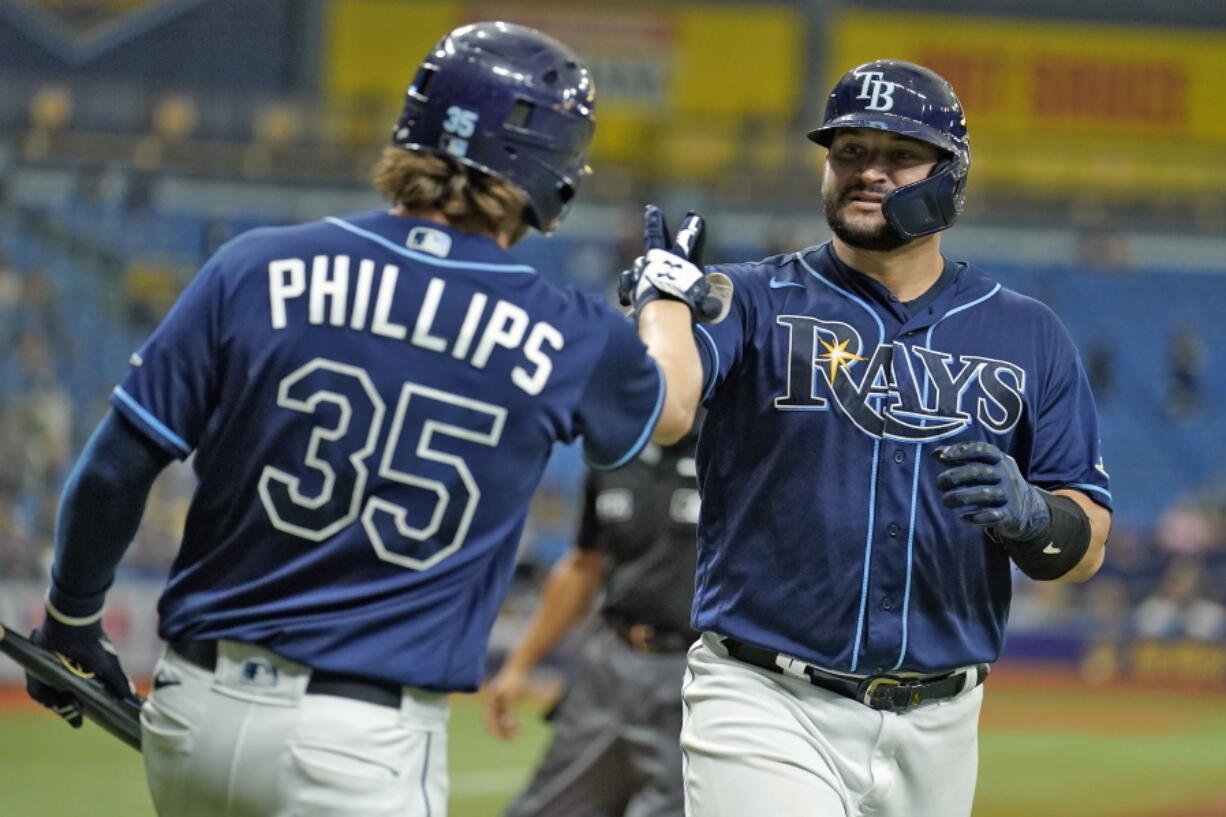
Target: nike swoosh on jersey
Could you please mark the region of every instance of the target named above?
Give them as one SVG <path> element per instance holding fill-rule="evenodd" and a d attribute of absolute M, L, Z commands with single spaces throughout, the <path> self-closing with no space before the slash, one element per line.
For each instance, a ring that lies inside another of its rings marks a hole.
<path fill-rule="evenodd" d="M 1061 553 L 1062 549 L 1054 546 L 1054 542 L 1049 542 L 1043 549 L 1042 553 L 1050 555 L 1057 555 Z"/>
<path fill-rule="evenodd" d="M 780 280 L 775 278 L 771 278 L 769 284 L 772 289 L 777 289 L 787 287 L 795 287 L 804 288 L 804 284 L 797 282 Z"/>

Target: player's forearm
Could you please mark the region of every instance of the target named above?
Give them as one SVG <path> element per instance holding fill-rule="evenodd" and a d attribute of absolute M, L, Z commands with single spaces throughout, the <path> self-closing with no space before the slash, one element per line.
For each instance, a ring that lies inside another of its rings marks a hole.
<path fill-rule="evenodd" d="M 692 428 L 701 395 L 701 364 L 693 336 L 693 325 L 689 308 L 680 301 L 661 299 L 646 304 L 638 317 L 638 331 L 650 354 L 660 366 L 666 381 L 665 401 L 652 440 L 665 446 L 677 442 Z"/>
<path fill-rule="evenodd" d="M 543 587 L 537 609 L 519 642 L 506 659 L 505 666 L 523 672 L 531 670 L 586 613 L 601 584 L 601 558 L 598 553 L 573 549 L 565 554 L 552 569 Z"/>
<path fill-rule="evenodd" d="M 1094 576 L 1102 566 L 1105 558 L 1105 548 L 1111 525 L 1111 516 L 1109 511 L 1079 491 L 1067 489 L 1052 492 L 1072 499 L 1085 512 L 1090 524 L 1090 542 L 1087 550 L 1080 561 L 1067 573 L 1055 581 L 1068 582 L 1083 582 Z"/>
<path fill-rule="evenodd" d="M 152 483 L 169 458 L 152 449 L 131 426 L 112 413 L 100 423 L 75 465 L 65 485 L 55 532 L 55 556 L 49 600 L 53 608 L 64 617 L 76 619 L 91 617 L 101 610 L 105 594 L 112 583 L 116 567 L 136 533 Z"/>

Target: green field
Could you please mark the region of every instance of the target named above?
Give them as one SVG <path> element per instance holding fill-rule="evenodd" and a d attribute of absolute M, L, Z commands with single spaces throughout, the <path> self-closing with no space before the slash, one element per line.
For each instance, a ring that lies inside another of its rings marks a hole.
<path fill-rule="evenodd" d="M 1092 690 L 1027 685 L 994 677 L 984 710 L 976 817 L 1223 817 L 1226 813 L 1226 696 L 1185 693 L 1143 693 L 1126 689 Z M 0 817 L 152 817 L 138 756 L 92 726 L 75 733 L 39 711 L 18 709 L 0 714 Z M 549 735 L 539 720 L 527 714 L 524 734 L 516 743 L 499 743 L 485 736 L 474 701 L 462 698 L 453 707 L 450 752 L 452 776 L 451 817 L 494 817 L 523 781 Z"/>

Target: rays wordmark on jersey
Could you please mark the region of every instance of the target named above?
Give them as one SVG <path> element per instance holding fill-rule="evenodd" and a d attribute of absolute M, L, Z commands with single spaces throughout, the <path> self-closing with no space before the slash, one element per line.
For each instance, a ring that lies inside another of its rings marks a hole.
<path fill-rule="evenodd" d="M 898 341 L 866 349 L 857 330 L 847 323 L 795 315 L 778 315 L 775 322 L 788 333 L 789 350 L 786 394 L 774 398 L 775 408 L 782 411 L 829 411 L 832 401 L 853 424 L 870 437 L 912 442 L 935 441 L 957 433 L 976 421 L 995 434 L 1010 432 L 1022 415 L 1026 373 L 1022 367 L 1008 361 L 967 354 L 958 355 Z"/>

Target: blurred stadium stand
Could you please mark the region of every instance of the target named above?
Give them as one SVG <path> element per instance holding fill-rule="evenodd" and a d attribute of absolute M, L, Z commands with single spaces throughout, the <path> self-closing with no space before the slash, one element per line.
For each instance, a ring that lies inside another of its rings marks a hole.
<path fill-rule="evenodd" d="M 72 458 L 104 410 L 104 399 L 134 350 L 204 259 L 223 242 L 247 229 L 380 206 L 364 180 L 400 104 L 394 96 L 338 92 L 336 25 L 412 4 L 366 0 L 216 0 L 77 3 L 94 14 L 62 19 L 63 3 L 0 0 L 0 342 L 0 590 L 0 616 L 27 616 L 44 580 L 57 495 Z M 943 245 L 950 256 L 981 262 L 1009 286 L 1047 302 L 1069 326 L 1094 381 L 1117 511 L 1107 567 L 1084 591 L 1018 581 L 1012 645 L 1019 655 L 1059 656 L 1062 642 L 1092 671 L 1109 674 L 1126 656 L 1119 644 L 1196 642 L 1226 652 L 1226 377 L 1219 350 L 1226 348 L 1226 185 L 1158 190 L 1138 171 L 1135 183 L 1012 187 L 987 137 L 983 181 L 971 173 L 970 210 Z M 798 73 L 784 107 L 748 115 L 721 111 L 719 100 L 676 111 L 633 83 L 636 53 L 620 39 L 595 37 L 598 69 L 613 73 L 608 142 L 593 157 L 597 172 L 560 236 L 528 239 L 514 251 L 559 284 L 604 291 L 638 246 L 638 208 L 647 200 L 706 211 L 714 233 L 710 261 L 742 259 L 818 243 L 827 237 L 817 201 L 816 152 L 801 136 L 823 102 L 830 38 L 892 13 L 931 6 L 920 0 L 678 4 L 647 21 L 683 45 L 699 14 L 746 15 L 798 25 L 782 48 Z M 562 449 L 551 465 L 522 546 L 523 595 L 569 543 L 581 459 L 573 449 Z M 176 467 L 158 484 L 144 527 L 124 568 L 125 581 L 161 576 L 173 554 L 192 480 L 188 468 Z M 1109 4 L 1110 22 L 1134 24 L 1124 37 L 1201 37 L 1226 48 L 1226 6 L 1218 3 L 1123 1 Z M 1015 17 L 1055 28 L 1101 23 L 1109 5 L 1092 2 L 947 0 L 944 11 L 965 26 Z M 574 6 L 542 3 L 502 5 L 435 3 L 459 20 L 494 14 L 573 27 Z M 1192 118 L 1185 128 L 1146 148 L 1143 160 L 1160 165 L 1196 127 Z M 402 86 L 424 46 L 385 57 L 383 70 Z M 1226 145 L 1226 123 L 1189 141 L 1193 154 L 1219 156 Z M 1121 132 L 1153 139 L 1162 126 L 1124 123 Z M 1114 131 L 1085 147 L 1110 150 Z M 446 23 L 416 38 L 431 41 Z"/>

